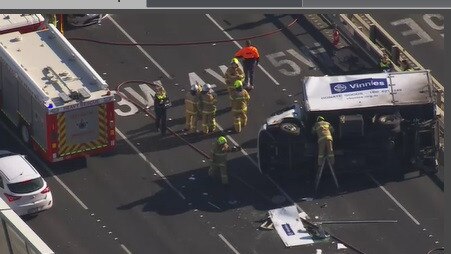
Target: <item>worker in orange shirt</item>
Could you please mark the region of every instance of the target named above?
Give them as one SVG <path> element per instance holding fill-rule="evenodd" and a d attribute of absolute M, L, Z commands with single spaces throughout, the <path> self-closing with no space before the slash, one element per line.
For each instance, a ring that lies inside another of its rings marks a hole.
<path fill-rule="evenodd" d="M 258 65 L 259 59 L 259 53 L 257 48 L 251 44 L 250 40 L 246 40 L 246 46 L 235 53 L 235 57 L 238 58 L 242 58 L 243 60 L 243 68 L 245 76 L 244 83 L 247 87 L 247 89 L 253 89 L 254 87 L 254 70 L 257 65 Z"/>

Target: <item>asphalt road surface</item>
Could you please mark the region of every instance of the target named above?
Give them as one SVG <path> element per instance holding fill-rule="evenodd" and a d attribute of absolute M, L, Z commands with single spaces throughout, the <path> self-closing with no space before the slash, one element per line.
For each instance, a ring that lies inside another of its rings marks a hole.
<path fill-rule="evenodd" d="M 443 56 L 444 48 L 444 16 L 441 14 L 399 14 L 391 12 L 387 13 L 381 12 L 375 12 L 370 15 L 381 25 L 382 25 L 391 36 L 414 57 L 415 57 L 418 62 L 426 68 L 430 69 L 433 76 L 441 83 L 445 86 L 445 60 Z"/>
<path fill-rule="evenodd" d="M 340 176 L 342 192 L 337 193 L 329 179 L 321 182 L 321 194 L 313 200 L 305 199 L 313 196 L 312 183 L 295 174 L 270 178 L 260 174 L 256 166 L 256 139 L 259 128 L 269 114 L 296 101 L 302 92 L 300 82 L 303 76 L 345 73 L 360 73 L 374 70 L 375 66 L 349 47 L 343 47 L 333 58 L 329 53 L 330 43 L 303 22 L 297 22 L 293 27 L 280 33 L 252 40 L 261 50 L 261 68 L 256 71 L 256 88 L 252 91 L 248 125 L 241 134 L 231 134 L 232 120 L 227 95 L 223 93 L 225 86 L 216 76 L 221 72 L 221 65 L 227 65 L 239 45 L 232 43 L 171 47 L 108 46 L 79 41 L 72 43 L 113 89 L 122 82 L 130 80 L 162 81 L 173 104 L 168 113 L 169 127 L 178 132 L 184 128 L 184 114 L 183 97 L 191 82 L 196 81 L 215 84 L 219 97 L 217 120 L 223 131 L 244 148 L 243 152 L 234 153 L 229 156 L 231 191 L 229 195 L 207 175 L 208 163 L 204 157 L 172 135 L 161 137 L 155 130 L 152 118 L 118 97 L 117 116 L 118 148 L 110 154 L 54 165 L 49 168 L 55 176 L 45 174 L 54 195 L 55 204 L 52 209 L 26 221 L 56 253 L 264 253 L 315 253 L 316 249 L 322 249 L 324 253 L 356 253 L 349 249 L 337 250 L 337 242 L 332 239 L 310 245 L 286 248 L 275 231 L 266 231 L 257 229 L 269 209 L 291 205 L 294 200 L 314 221 L 329 220 L 397 220 L 398 223 L 338 225 L 327 225 L 326 230 L 365 253 L 425 253 L 429 250 L 443 245 L 444 194 L 428 177 L 421 176 L 399 181 L 376 175 Z M 269 32 L 293 21 L 292 15 L 203 15 L 135 14 L 131 15 L 113 15 L 100 25 L 65 31 L 66 38 L 80 37 L 107 41 L 170 42 L 220 40 L 245 37 Z M 209 135 L 193 135 L 185 137 L 195 146 L 208 153 L 214 139 L 219 133 Z M 146 88 L 138 83 L 122 90 L 127 96 L 139 100 Z M 1 139 L 0 144 L 12 150 L 24 151 L 19 142 L 2 129 L 7 137 Z"/>

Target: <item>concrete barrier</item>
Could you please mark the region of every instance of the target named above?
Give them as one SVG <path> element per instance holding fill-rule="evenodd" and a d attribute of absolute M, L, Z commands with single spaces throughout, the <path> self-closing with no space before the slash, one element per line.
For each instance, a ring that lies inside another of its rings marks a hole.
<path fill-rule="evenodd" d="M 15 212 L 11 210 L 9 206 L 0 198 L 0 253 L 5 254 L 55 254 Z"/>

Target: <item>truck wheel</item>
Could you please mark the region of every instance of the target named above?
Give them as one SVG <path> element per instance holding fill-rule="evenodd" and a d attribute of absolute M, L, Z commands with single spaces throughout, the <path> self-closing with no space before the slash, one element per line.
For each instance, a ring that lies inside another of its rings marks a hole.
<path fill-rule="evenodd" d="M 297 124 L 293 122 L 285 122 L 280 124 L 280 128 L 282 131 L 291 135 L 299 135 L 300 133 L 300 126 Z"/>
<path fill-rule="evenodd" d="M 30 134 L 28 126 L 26 124 L 22 123 L 20 126 L 20 136 L 23 142 L 27 144 L 30 144 Z"/>

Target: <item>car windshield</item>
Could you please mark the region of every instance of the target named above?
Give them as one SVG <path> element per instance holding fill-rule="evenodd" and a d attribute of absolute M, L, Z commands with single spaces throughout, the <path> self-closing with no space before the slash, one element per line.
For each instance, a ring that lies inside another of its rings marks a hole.
<path fill-rule="evenodd" d="M 43 187 L 44 183 L 43 179 L 41 177 L 33 179 L 17 183 L 8 184 L 8 187 L 11 192 L 18 194 L 23 194 L 33 192 L 38 190 Z"/>

